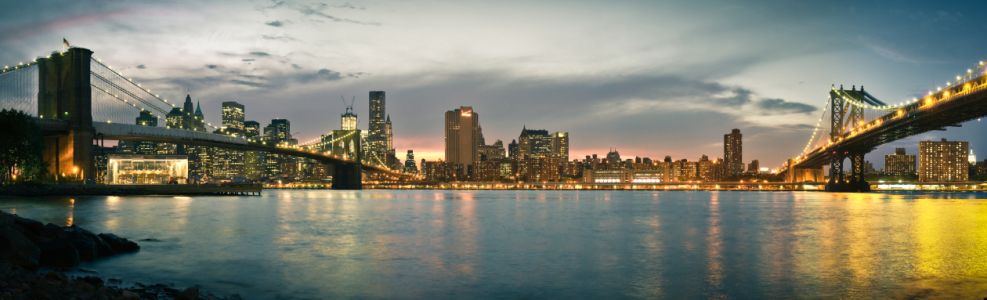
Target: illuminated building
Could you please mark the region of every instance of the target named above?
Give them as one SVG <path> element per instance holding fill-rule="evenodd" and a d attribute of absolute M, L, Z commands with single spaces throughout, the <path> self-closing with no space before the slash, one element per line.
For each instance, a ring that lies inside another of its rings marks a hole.
<path fill-rule="evenodd" d="M 725 162 L 728 166 L 729 174 L 734 175 L 741 175 L 744 171 L 744 165 L 742 157 L 742 135 L 739 129 L 733 129 L 731 133 L 724 135 L 724 156 Z"/>
<path fill-rule="evenodd" d="M 211 176 L 217 178 L 225 178 L 246 177 L 245 162 L 245 155 L 244 151 L 234 150 L 220 147 L 212 148 L 212 171 Z M 244 136 L 245 123 L 244 119 L 245 115 L 244 105 L 238 103 L 234 101 L 222 102 L 222 127 L 213 132 L 219 134 L 237 136 Z"/>
<path fill-rule="evenodd" d="M 150 155 L 157 154 L 157 143 L 153 142 L 143 141 L 130 142 L 133 143 L 133 153 L 143 155 Z M 157 119 L 150 111 L 142 110 L 139 115 L 136 119 L 136 124 L 140 126 L 157 127 Z"/>
<path fill-rule="evenodd" d="M 968 155 L 969 151 L 968 142 L 960 142 L 956 141 L 950 142 L 943 138 L 940 142 L 928 141 L 923 141 L 919 143 L 919 167 L 918 172 L 920 181 L 931 182 L 942 182 L 965 181 L 968 179 Z"/>
<path fill-rule="evenodd" d="M 479 154 L 478 113 L 474 112 L 471 106 L 463 106 L 458 109 L 445 112 L 445 162 L 453 164 L 459 164 L 472 166 L 474 161 L 479 161 Z"/>
<path fill-rule="evenodd" d="M 630 175 L 630 181 L 633 183 L 656 183 L 665 182 L 665 172 L 657 170 L 633 170 L 629 171 Z"/>
<path fill-rule="evenodd" d="M 608 164 L 619 164 L 621 160 L 620 157 L 619 152 L 615 149 L 611 148 L 610 152 L 608 152 L 606 159 Z"/>
<path fill-rule="evenodd" d="M 916 170 L 916 155 L 906 155 L 905 148 L 896 148 L 895 154 L 885 155 L 885 175 L 893 176 L 914 175 Z"/>
<path fill-rule="evenodd" d="M 346 113 L 341 115 L 341 130 L 356 130 L 358 123 L 358 116 L 352 112 L 352 106 L 347 106 L 346 109 Z"/>
<path fill-rule="evenodd" d="M 418 173 L 418 168 L 415 161 L 414 156 L 413 150 L 408 150 L 406 156 L 406 158 L 404 168 L 404 172 L 407 173 L 414 174 Z"/>
<path fill-rule="evenodd" d="M 385 143 L 383 151 L 381 151 L 385 157 L 385 165 L 395 170 L 399 170 L 401 168 L 394 168 L 395 164 L 397 160 L 393 147 L 392 124 L 388 114 L 385 123 Z"/>
<path fill-rule="evenodd" d="M 282 144 L 289 144 L 293 141 L 290 130 L 290 121 L 285 119 L 272 119 L 271 123 L 264 128 L 264 139 L 266 143 L 275 145 Z M 283 174 L 284 160 L 289 160 L 290 157 L 274 153 L 266 153 L 264 159 L 265 170 L 264 177 L 278 177 Z"/>
<path fill-rule="evenodd" d="M 518 145 L 517 141 L 516 140 L 512 140 L 512 141 L 508 146 L 508 157 L 511 159 L 516 161 L 519 160 Z"/>
<path fill-rule="evenodd" d="M 246 151 L 244 154 L 244 172 L 246 177 L 252 180 L 260 180 L 264 175 L 265 165 L 264 163 L 265 151 Z M 244 121 L 244 136 L 249 139 L 254 139 L 261 138 L 260 123 L 255 121 Z"/>
<path fill-rule="evenodd" d="M 365 149 L 367 152 L 367 157 L 383 157 L 389 148 L 387 149 L 385 112 L 386 100 L 384 91 L 369 91 L 369 127 L 367 139 L 367 146 Z"/>
<path fill-rule="evenodd" d="M 632 170 L 621 169 L 611 170 L 593 170 L 591 169 L 584 172 L 584 182 L 601 183 L 624 183 L 629 182 Z"/>
<path fill-rule="evenodd" d="M 751 174 L 756 174 L 758 173 L 760 168 L 759 163 L 759 161 L 755 159 L 748 165 L 747 172 Z"/>
<path fill-rule="evenodd" d="M 185 183 L 185 180 L 188 176 L 188 160 L 186 155 L 124 155 L 112 154 L 108 156 L 106 165 L 107 169 L 105 174 L 104 182 L 111 184 L 166 184 L 173 180 L 180 183 Z"/>
<path fill-rule="evenodd" d="M 483 161 L 491 159 L 498 159 L 505 158 L 505 152 L 504 147 L 502 141 L 498 139 L 493 145 L 481 145 L 477 148 L 480 156 L 480 160 Z"/>
<path fill-rule="evenodd" d="M 562 161 L 568 161 L 569 157 L 569 136 L 567 132 L 561 133 L 557 132 L 552 135 L 553 146 L 552 149 L 553 153 L 553 157 L 559 158 Z"/>
<path fill-rule="evenodd" d="M 518 139 L 518 148 L 517 152 L 518 159 L 524 159 L 532 157 L 537 157 L 546 156 L 558 158 L 564 161 L 568 161 L 569 149 L 569 137 L 567 133 L 559 133 L 549 134 L 547 130 L 538 130 L 528 129 L 524 125 L 522 131 Z"/>

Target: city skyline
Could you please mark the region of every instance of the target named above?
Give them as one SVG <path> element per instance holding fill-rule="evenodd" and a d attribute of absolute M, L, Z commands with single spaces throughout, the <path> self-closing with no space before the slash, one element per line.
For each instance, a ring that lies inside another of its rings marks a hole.
<path fill-rule="evenodd" d="M 571 157 L 606 153 L 608 145 L 617 145 L 625 156 L 688 158 L 692 161 L 704 154 L 719 158 L 719 135 L 734 127 L 744 131 L 746 163 L 759 158 L 761 166 L 774 168 L 801 150 L 822 108 L 829 85 L 862 85 L 885 102 L 898 103 L 933 87 L 986 58 L 981 41 L 961 38 L 984 26 L 963 11 L 975 11 L 980 3 L 931 4 L 907 1 L 890 11 L 880 6 L 850 2 L 819 4 L 724 3 L 703 5 L 687 3 L 578 3 L 565 7 L 543 3 L 434 3 L 357 2 L 326 4 L 299 2 L 274 2 L 169 4 L 42 2 L 16 4 L 0 25 L 4 30 L 0 40 L 10 50 L 0 55 L 4 65 L 31 60 L 38 54 L 58 50 L 62 36 L 75 45 L 94 49 L 96 57 L 112 58 L 114 68 L 176 101 L 192 82 L 192 93 L 208 108 L 233 99 L 251 107 L 253 120 L 290 119 L 300 131 L 299 140 L 311 140 L 339 126 L 334 116 L 346 111 L 332 95 L 361 95 L 372 90 L 389 91 L 391 110 L 403 112 L 395 118 L 394 143 L 398 153 L 412 148 L 419 158 L 432 160 L 442 157 L 442 126 L 433 120 L 450 107 L 471 106 L 485 114 L 485 137 L 510 141 L 523 123 L 531 128 L 551 128 L 575 134 L 570 146 Z M 973 133 L 986 127 L 973 122 L 942 132 L 927 133 L 880 147 L 866 157 L 879 168 L 883 161 L 877 155 L 893 153 L 897 146 L 917 154 L 918 141 L 946 139 L 968 141 L 975 152 L 983 148 L 983 139 Z M 366 99 L 357 98 L 354 111 L 367 112 Z M 228 18 L 215 19 L 208 16 L 223 11 L 235 12 Z M 206 122 L 222 123 L 217 113 L 207 114 Z M 440 21 L 421 21 L 437 14 L 450 16 Z M 479 9 L 487 12 L 479 17 L 464 17 Z M 369 116 L 360 121 L 359 129 L 368 129 Z M 605 19 L 592 18 L 596 13 L 609 16 Z M 719 31 L 731 26 L 731 36 Z M 925 45 L 952 45 L 956 47 L 929 47 Z"/>

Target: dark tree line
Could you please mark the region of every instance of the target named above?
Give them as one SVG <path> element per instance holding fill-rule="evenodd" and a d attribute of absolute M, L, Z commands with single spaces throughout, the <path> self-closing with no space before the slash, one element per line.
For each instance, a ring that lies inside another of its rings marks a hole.
<path fill-rule="evenodd" d="M 31 116 L 21 111 L 0 109 L 0 181 L 6 183 L 36 180 L 41 180 L 47 172 L 47 165 L 43 160 L 43 152 L 45 148 L 45 141 L 41 134 L 41 129 Z"/>

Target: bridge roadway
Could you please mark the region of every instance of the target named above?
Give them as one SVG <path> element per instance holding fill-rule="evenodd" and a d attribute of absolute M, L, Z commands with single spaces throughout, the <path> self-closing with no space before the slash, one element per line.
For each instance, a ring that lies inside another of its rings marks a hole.
<path fill-rule="evenodd" d="M 115 123 L 100 123 L 94 122 L 93 126 L 97 137 L 113 140 L 136 141 L 144 141 L 225 148 L 234 150 L 251 151 L 261 151 L 313 159 L 327 164 L 340 165 L 358 163 L 354 161 L 312 150 L 306 150 L 294 147 L 278 147 L 260 142 L 252 142 L 243 137 L 237 137 L 198 131 Z M 35 118 L 43 132 L 49 133 L 68 130 L 67 122 L 60 120 Z M 399 177 L 408 175 L 373 165 L 361 164 L 361 170 Z"/>
<path fill-rule="evenodd" d="M 830 163 L 833 155 L 839 152 L 850 153 L 858 152 L 867 153 L 880 145 L 933 130 L 945 130 L 945 127 L 960 127 L 961 123 L 982 117 L 987 115 L 987 78 L 980 77 L 970 81 L 966 84 L 941 92 L 864 125 L 865 130 L 847 132 L 841 140 L 834 144 L 818 148 L 795 163 L 795 168 L 818 168 Z"/>

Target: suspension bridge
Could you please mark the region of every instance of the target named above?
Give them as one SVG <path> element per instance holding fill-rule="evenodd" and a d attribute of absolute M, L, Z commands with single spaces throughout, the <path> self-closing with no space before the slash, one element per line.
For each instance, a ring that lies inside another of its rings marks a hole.
<path fill-rule="evenodd" d="M 170 127 L 163 117 L 178 107 L 92 56 L 93 52 L 89 49 L 73 47 L 63 52 L 53 52 L 48 56 L 14 66 L 5 66 L 0 73 L 0 109 L 16 109 L 34 116 L 41 127 L 46 143 L 44 159 L 49 165 L 49 172 L 55 174 L 71 174 L 77 169 L 84 180 L 95 180 L 101 170 L 96 170 L 93 146 L 105 140 L 142 141 L 213 147 L 246 151 L 259 151 L 311 159 L 333 166 L 332 188 L 337 189 L 361 189 L 364 172 L 386 178 L 398 178 L 407 176 L 384 165 L 381 158 L 370 155 L 363 158 L 358 131 L 334 131 L 333 139 L 296 145 L 268 142 L 261 138 L 221 134 Z M 157 127 L 141 126 L 130 123 L 144 111 L 152 112 L 155 117 L 162 120 Z M 325 151 L 327 145 L 332 145 L 331 150 Z M 218 128 L 205 123 L 214 130 Z"/>
<path fill-rule="evenodd" d="M 824 110 L 815 129 L 806 146 L 798 156 L 789 160 L 779 172 L 785 176 L 788 182 L 826 182 L 826 191 L 864 192 L 870 190 L 870 184 L 864 180 L 864 156 L 880 145 L 934 130 L 944 131 L 949 127 L 962 127 L 961 123 L 987 116 L 987 69 L 983 61 L 976 68 L 968 70 L 966 75 L 957 77 L 946 86 L 930 92 L 925 97 L 913 99 L 895 104 L 887 104 L 864 90 L 863 85 L 858 89 L 854 86 L 847 90 L 842 87 L 832 87 Z M 844 161 L 849 158 L 849 172 L 844 172 Z M 828 177 L 823 172 L 827 164 L 829 168 Z"/>

